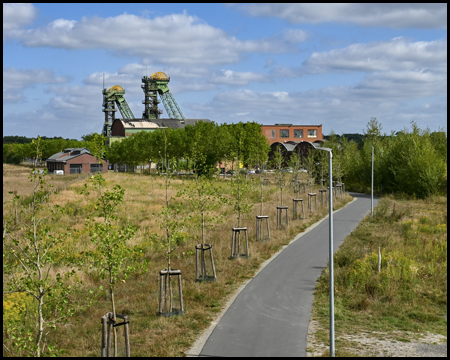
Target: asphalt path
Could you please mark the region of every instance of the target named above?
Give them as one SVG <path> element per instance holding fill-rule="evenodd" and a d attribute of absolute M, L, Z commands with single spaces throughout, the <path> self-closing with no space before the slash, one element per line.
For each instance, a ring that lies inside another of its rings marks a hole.
<path fill-rule="evenodd" d="M 307 334 L 312 309 L 313 295 L 317 279 L 328 262 L 329 246 L 329 223 L 328 217 L 305 232 L 300 234 L 250 281 L 246 285 L 222 316 L 200 349 L 194 356 L 260 357 L 279 356 L 285 357 L 306 356 Z M 333 213 L 333 232 L 334 252 L 338 248 L 364 217 L 370 213 L 370 195 L 350 193 L 356 199 L 345 207 Z M 374 208 L 378 199 L 374 198 Z"/>

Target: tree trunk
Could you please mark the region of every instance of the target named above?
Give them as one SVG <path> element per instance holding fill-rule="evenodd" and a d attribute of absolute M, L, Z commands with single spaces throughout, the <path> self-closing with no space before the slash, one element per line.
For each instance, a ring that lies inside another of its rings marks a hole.
<path fill-rule="evenodd" d="M 44 290 L 41 286 L 39 289 L 39 296 L 38 315 L 39 319 L 38 320 L 38 332 L 36 340 L 36 357 L 40 357 L 42 355 L 41 352 L 41 345 L 43 334 L 44 328 L 43 307 L 43 299 L 44 295 L 43 294 Z"/>
<path fill-rule="evenodd" d="M 109 284 L 111 296 L 112 311 L 113 315 L 113 320 L 114 324 L 115 324 L 117 320 L 116 315 L 115 302 L 114 298 L 113 287 L 111 283 Z M 113 330 L 114 348 L 114 357 L 117 357 L 117 332 L 115 327 L 113 325 Z"/>

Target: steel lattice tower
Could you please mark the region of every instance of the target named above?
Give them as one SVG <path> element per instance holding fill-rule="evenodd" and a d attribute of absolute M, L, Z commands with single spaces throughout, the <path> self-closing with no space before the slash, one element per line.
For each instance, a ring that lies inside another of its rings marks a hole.
<path fill-rule="evenodd" d="M 160 102 L 157 98 L 157 94 L 159 94 L 163 103 L 165 109 L 169 118 L 181 120 L 185 119 L 183 114 L 171 92 L 167 84 L 171 80 L 164 72 L 157 72 L 148 77 L 146 76 L 142 77 L 142 82 L 145 84 L 141 86 L 145 95 L 145 99 L 142 104 L 145 104 L 145 110 L 143 113 L 143 119 L 158 119 L 162 111 L 157 107 Z"/>
<path fill-rule="evenodd" d="M 104 136 L 109 137 L 111 132 L 111 128 L 113 123 L 115 119 L 115 113 L 117 110 L 115 106 L 116 104 L 124 120 L 125 119 L 133 119 L 135 118 L 129 106 L 124 97 L 125 91 L 122 87 L 118 85 L 113 85 L 108 91 L 105 87 L 102 92 L 103 96 L 103 112 L 105 112 L 105 121 L 102 133 Z"/>

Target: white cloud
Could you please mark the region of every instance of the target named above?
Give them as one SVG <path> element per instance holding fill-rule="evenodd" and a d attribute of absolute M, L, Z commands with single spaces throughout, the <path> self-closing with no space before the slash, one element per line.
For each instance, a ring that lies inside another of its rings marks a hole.
<path fill-rule="evenodd" d="M 3 125 L 5 134 L 18 134 L 26 136 L 61 136 L 73 138 L 80 138 L 82 134 L 87 134 L 93 132 L 101 132 L 104 120 L 104 114 L 101 110 L 102 97 L 100 89 L 94 86 L 51 86 L 47 89 L 47 93 L 54 93 L 52 98 L 46 103 L 32 111 L 4 114 L 4 120 Z"/>
<path fill-rule="evenodd" d="M 4 89 L 3 92 L 3 104 L 10 104 L 14 103 L 25 102 L 26 100 L 23 95 L 22 91 L 19 91 L 15 89 Z"/>
<path fill-rule="evenodd" d="M 428 126 L 436 131 L 438 126 L 446 121 L 446 93 L 442 89 L 441 96 L 431 89 L 436 80 L 425 73 L 421 75 L 406 73 L 387 73 L 383 76 L 366 79 L 356 86 L 342 86 L 294 93 L 278 92 L 259 92 L 247 90 L 228 91 L 217 94 L 211 101 L 205 104 L 187 104 L 191 113 L 198 113 L 217 122 L 232 122 L 235 115 L 246 113 L 246 121 L 254 121 L 265 124 L 280 122 L 304 124 L 323 124 L 324 134 L 329 133 L 333 129 L 340 134 L 343 127 L 347 133 L 353 132 L 361 133 L 371 116 L 375 116 L 383 123 L 385 131 L 398 130 L 409 126 L 411 119 L 417 120 L 420 128 L 424 128 Z M 431 96 L 427 102 L 428 106 L 411 106 L 416 100 L 427 96 Z M 227 114 L 230 108 L 234 110 L 232 117 Z M 418 86 L 421 81 L 422 85 Z"/>
<path fill-rule="evenodd" d="M 49 84 L 64 83 L 70 80 L 68 77 L 60 76 L 55 76 L 53 70 L 49 69 L 18 69 L 10 67 L 4 67 L 3 70 L 3 89 L 22 89 L 33 86 L 37 84 Z"/>
<path fill-rule="evenodd" d="M 372 74 L 361 81 L 354 89 L 354 97 L 370 98 L 374 101 L 384 101 L 388 100 L 399 101 L 405 101 L 427 97 L 440 96 L 447 96 L 447 82 L 446 77 L 423 70 L 407 70 L 403 71 L 389 71 Z"/>
<path fill-rule="evenodd" d="M 305 71 L 309 73 L 317 73 L 335 71 L 385 71 L 395 69 L 413 69 L 436 66 L 440 68 L 447 62 L 447 40 L 409 42 L 403 38 L 399 38 L 386 42 L 374 42 L 367 44 L 354 44 L 342 49 L 334 49 L 328 52 L 319 53 L 315 52 L 304 62 Z"/>
<path fill-rule="evenodd" d="M 26 3 L 3 3 L 3 38 L 4 40 L 10 36 L 13 36 L 13 31 L 28 25 L 33 22 L 37 15 L 37 10 L 32 4 Z"/>
<path fill-rule="evenodd" d="M 22 91 L 27 88 L 33 87 L 38 84 L 61 84 L 69 81 L 69 77 L 65 76 L 55 76 L 53 70 L 47 69 L 18 69 L 9 67 L 5 67 L 3 70 L 3 103 L 16 103 L 21 101 L 25 101 Z"/>
<path fill-rule="evenodd" d="M 56 20 L 43 27 L 30 30 L 16 31 L 16 37 L 27 47 L 49 47 L 69 49 L 87 49 L 100 48 L 113 50 L 117 55 L 124 54 L 141 57 L 145 62 L 162 63 L 172 66 L 177 64 L 192 65 L 209 65 L 229 63 L 234 63 L 240 60 L 242 53 L 251 52 L 286 52 L 291 50 L 287 42 L 298 41 L 303 36 L 301 31 L 292 31 L 286 35 L 289 39 L 263 39 L 242 41 L 230 36 L 223 30 L 210 26 L 196 17 L 185 13 L 162 16 L 150 19 L 128 14 L 123 14 L 115 17 L 103 18 L 98 17 L 84 18 L 80 21 L 61 19 Z"/>
<path fill-rule="evenodd" d="M 211 82 L 214 84 L 222 84 L 234 86 L 240 86 L 247 85 L 251 82 L 269 82 L 272 80 L 268 76 L 263 74 L 251 72 L 234 72 L 236 71 L 222 69 L 219 73 L 212 74 Z"/>
<path fill-rule="evenodd" d="M 261 4 L 236 5 L 241 9 L 253 16 L 276 17 L 280 18 L 294 24 L 305 23 L 317 23 L 328 22 L 351 23 L 366 27 L 376 27 L 381 26 L 393 28 L 447 28 L 447 4 L 443 3 L 370 3 L 351 3 L 347 4 L 339 3 L 265 3 Z"/>
<path fill-rule="evenodd" d="M 306 31 L 299 29 L 288 29 L 284 31 L 283 36 L 286 41 L 290 43 L 300 43 L 305 42 L 308 38 L 308 34 Z"/>

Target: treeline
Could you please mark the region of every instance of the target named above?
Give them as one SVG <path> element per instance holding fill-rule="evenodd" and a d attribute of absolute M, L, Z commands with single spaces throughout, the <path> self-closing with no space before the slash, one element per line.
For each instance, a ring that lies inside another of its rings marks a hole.
<path fill-rule="evenodd" d="M 372 145 L 374 149 L 374 189 L 376 194 L 391 193 L 402 193 L 420 198 L 447 190 L 447 134 L 443 131 L 432 132 L 428 129 L 422 130 L 413 121 L 411 128 L 389 134 L 381 134 L 382 126 L 375 118 L 370 120 L 360 142 L 333 133 L 327 136 L 323 146 L 333 148 L 333 177 L 335 181 L 344 182 L 347 190 L 369 192 L 371 187 L 372 153 Z M 162 163 L 163 153 L 171 160 L 171 164 L 178 164 L 180 169 L 195 169 L 201 173 L 217 171 L 217 164 L 236 162 L 241 166 L 252 167 L 272 164 L 267 164 L 270 146 L 257 123 L 217 124 L 213 122 L 199 122 L 192 126 L 187 126 L 183 129 L 169 129 L 137 133 L 119 142 L 113 143 L 104 155 L 111 164 L 127 165 L 130 170 L 142 164 Z M 41 140 L 43 160 L 67 147 L 85 147 L 94 152 L 97 144 L 93 141 L 94 133 L 82 137 L 84 141 L 61 139 Z M 318 181 L 328 178 L 328 166 L 327 153 L 323 151 L 314 151 L 310 158 L 291 161 L 307 169 L 310 176 Z M 26 157 L 31 157 L 34 150 L 30 143 L 16 144 L 3 144 L 3 162 L 18 164 Z M 167 142 L 163 141 L 164 133 L 167 137 Z"/>
<path fill-rule="evenodd" d="M 16 136 L 4 136 L 3 139 L 3 144 L 7 144 L 15 143 L 20 144 L 31 143 L 33 139 L 34 138 L 29 138 L 24 136 L 20 136 L 14 135 Z M 61 137 L 51 137 L 41 136 L 42 141 L 43 140 L 51 140 L 64 139 Z M 74 140 L 76 139 L 71 139 L 67 138 L 66 140 Z"/>
<path fill-rule="evenodd" d="M 256 123 L 218 124 L 211 122 L 198 122 L 194 125 L 189 125 L 182 129 L 173 129 L 167 128 L 162 131 L 140 132 L 121 141 L 113 143 L 105 155 L 109 162 L 121 165 L 126 164 L 130 169 L 141 164 L 160 163 L 165 154 L 170 159 L 172 164 L 183 162 L 183 169 L 195 169 L 201 173 L 211 173 L 217 170 L 217 163 L 236 161 L 247 166 L 266 162 L 270 148 L 268 140 L 262 133 L 260 125 Z M 167 152 L 165 149 L 164 132 L 167 137 Z"/>
<path fill-rule="evenodd" d="M 7 136 L 3 138 L 3 163 L 15 164 L 19 164 L 26 158 L 32 158 L 35 154 L 36 150 L 34 145 L 30 142 L 33 139 L 20 136 Z M 61 137 L 50 138 L 46 137 L 41 137 L 42 157 L 43 160 L 67 148 L 74 148 L 85 147 L 90 150 L 94 146 L 92 140 L 93 134 L 90 134 L 82 136 L 83 140 L 82 141 L 73 139 L 65 139 Z M 18 142 L 9 143 L 8 141 L 12 141 L 13 140 Z"/>
<path fill-rule="evenodd" d="M 345 138 L 348 141 L 353 141 L 359 145 L 357 146 L 362 146 L 363 142 L 364 144 L 365 135 L 357 133 L 344 133 L 341 135 L 336 134 L 324 135 L 324 140 L 330 140 L 332 136 L 336 138 L 337 140 L 341 140 Z"/>
<path fill-rule="evenodd" d="M 419 198 L 423 198 L 429 195 L 447 191 L 447 134 L 443 131 L 432 132 L 428 129 L 424 130 L 420 129 L 414 121 L 411 125 L 411 129 L 406 129 L 402 131 L 381 135 L 381 123 L 371 120 L 367 125 L 364 141 L 360 147 L 353 141 L 341 140 L 333 134 L 324 146 L 334 147 L 333 156 L 334 169 L 337 169 L 346 185 L 346 189 L 365 192 L 370 191 L 372 167 L 372 146 L 374 153 L 374 188 L 377 194 L 388 193 L 401 193 Z"/>

